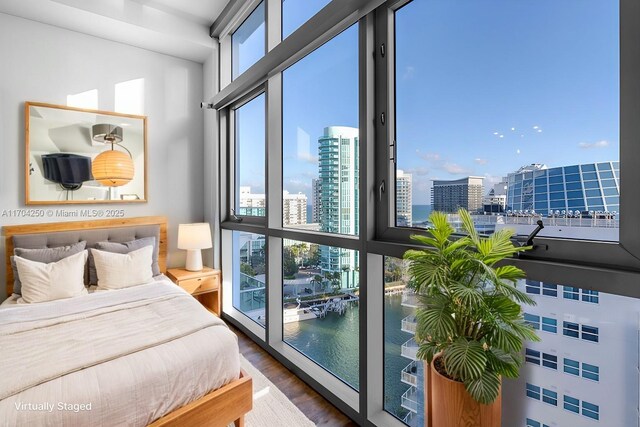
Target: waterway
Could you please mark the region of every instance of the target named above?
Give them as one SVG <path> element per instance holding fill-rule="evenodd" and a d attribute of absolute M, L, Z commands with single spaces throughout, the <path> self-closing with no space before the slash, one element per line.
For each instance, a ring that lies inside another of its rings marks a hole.
<path fill-rule="evenodd" d="M 284 340 L 355 389 L 359 389 L 359 307 L 354 305 L 342 316 L 332 312 L 322 319 L 316 319 L 284 324 Z M 401 305 L 401 295 L 385 296 L 384 314 L 385 348 L 384 372 L 385 394 L 385 409 L 401 418 L 407 413 L 400 405 L 401 396 L 410 387 L 400 381 L 402 369 L 411 361 L 401 356 L 401 345 L 409 339 L 411 335 L 401 331 L 401 320 L 414 311 Z"/>

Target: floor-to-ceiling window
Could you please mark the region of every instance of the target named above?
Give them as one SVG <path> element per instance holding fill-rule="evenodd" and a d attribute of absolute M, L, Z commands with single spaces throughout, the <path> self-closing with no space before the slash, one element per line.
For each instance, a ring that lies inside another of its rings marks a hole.
<path fill-rule="evenodd" d="M 515 226 L 528 227 L 541 217 L 548 225 L 546 234 L 552 236 L 617 241 L 620 217 L 619 24 L 617 2 L 594 0 L 584 2 L 543 0 L 533 6 L 505 0 L 475 2 L 414 0 L 394 12 L 395 82 L 396 226 L 427 227 L 429 210 L 445 211 L 455 224 L 457 208 L 463 207 L 475 214 L 478 229 L 488 233 L 494 231 L 498 217 Z"/>
<path fill-rule="evenodd" d="M 264 56 L 266 47 L 266 30 L 265 1 L 261 1 L 231 36 L 232 48 L 231 56 L 232 62 L 232 79 L 236 78 L 245 71 L 262 57 Z"/>
<path fill-rule="evenodd" d="M 532 3 L 503 0 L 384 0 L 341 1 L 251 0 L 225 28 L 211 30 L 220 38 L 220 62 L 222 90 L 213 100 L 220 116 L 222 219 L 225 316 L 263 342 L 268 350 L 362 425 L 368 422 L 383 426 L 425 426 L 424 368 L 415 355 L 419 344 L 415 338 L 417 297 L 406 287 L 410 280 L 402 253 L 411 246 L 410 235 L 428 228 L 430 210 L 446 211 L 455 227 L 459 206 L 471 210 L 476 227 L 486 235 L 506 226 L 516 230 L 515 244 L 524 244 L 540 219 L 544 225 L 531 250 L 510 262 L 525 269 L 528 279 L 518 284 L 538 305 L 524 308 L 526 321 L 536 328 L 543 341 L 526 345 L 520 379 L 504 381 L 503 418 L 508 425 L 628 425 L 633 422 L 640 381 L 637 369 L 639 303 L 640 231 L 633 218 L 640 207 L 638 139 L 640 52 L 636 52 L 638 10 L 632 0 L 544 0 Z M 244 31 L 261 42 L 260 61 L 245 76 L 234 61 L 232 39 Z M 609 390 L 618 390 L 617 399 L 607 399 Z"/>

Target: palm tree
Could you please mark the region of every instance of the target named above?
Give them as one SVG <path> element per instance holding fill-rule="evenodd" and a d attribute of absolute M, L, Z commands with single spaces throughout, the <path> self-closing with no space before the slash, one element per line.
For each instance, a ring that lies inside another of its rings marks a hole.
<path fill-rule="evenodd" d="M 314 285 L 314 292 L 317 292 L 317 285 L 321 284 L 323 280 L 322 276 L 315 274 L 311 280 L 311 284 L 312 282 Z"/>
<path fill-rule="evenodd" d="M 296 263 L 301 263 L 302 266 L 304 266 L 304 260 L 303 255 L 306 251 L 307 247 L 306 244 L 302 243 L 298 243 L 296 244 L 295 244 L 290 247 L 291 251 L 294 256 Z"/>
<path fill-rule="evenodd" d="M 341 288 L 341 273 L 337 271 L 331 274 L 331 278 L 330 279 L 332 287 L 334 291 L 334 292 L 338 292 Z"/>
<path fill-rule="evenodd" d="M 420 303 L 417 312 L 416 340 L 419 344 L 418 357 L 431 363 L 435 356 L 441 360 L 444 371 L 451 378 L 464 384 L 467 391 L 477 402 L 485 404 L 493 402 L 499 394 L 501 377 L 516 378 L 522 363 L 521 351 L 525 340 L 540 341 L 535 332 L 523 319 L 521 304 L 536 304 L 531 298 L 516 288 L 517 280 L 525 278 L 525 273 L 519 268 L 509 265 L 495 266 L 499 262 L 531 247 L 515 247 L 511 241 L 513 232 L 507 228 L 497 231 L 489 237 L 479 237 L 470 214 L 461 208 L 459 212 L 467 236 L 457 239 L 452 238 L 454 230 L 444 213 L 434 212 L 428 217 L 433 226 L 428 230 L 429 236 L 415 235 L 411 238 L 430 248 L 421 250 L 408 250 L 403 257 L 410 261 L 410 271 L 414 290 L 419 296 Z"/>
<path fill-rule="evenodd" d="M 324 290 L 325 290 L 327 284 L 332 282 L 333 277 L 333 273 L 331 272 L 325 271 L 324 273 L 324 277 L 323 284 L 324 282 L 323 289 Z"/>

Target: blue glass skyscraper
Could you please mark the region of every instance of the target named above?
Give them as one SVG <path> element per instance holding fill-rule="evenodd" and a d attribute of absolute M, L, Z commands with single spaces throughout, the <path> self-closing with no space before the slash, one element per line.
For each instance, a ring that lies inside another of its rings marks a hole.
<path fill-rule="evenodd" d="M 516 212 L 534 212 L 545 216 L 560 212 L 604 212 L 619 213 L 620 178 L 619 161 L 592 163 L 552 168 L 537 164 L 526 166 L 507 176 L 507 209 Z"/>

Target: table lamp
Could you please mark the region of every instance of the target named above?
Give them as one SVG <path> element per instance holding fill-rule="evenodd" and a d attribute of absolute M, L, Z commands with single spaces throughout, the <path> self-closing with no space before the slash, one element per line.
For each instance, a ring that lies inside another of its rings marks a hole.
<path fill-rule="evenodd" d="M 212 248 L 212 241 L 210 227 L 209 223 L 195 223 L 193 224 L 179 224 L 178 233 L 178 249 L 187 250 L 187 253 L 185 269 L 191 271 L 201 271 L 203 267 L 201 249 Z"/>

